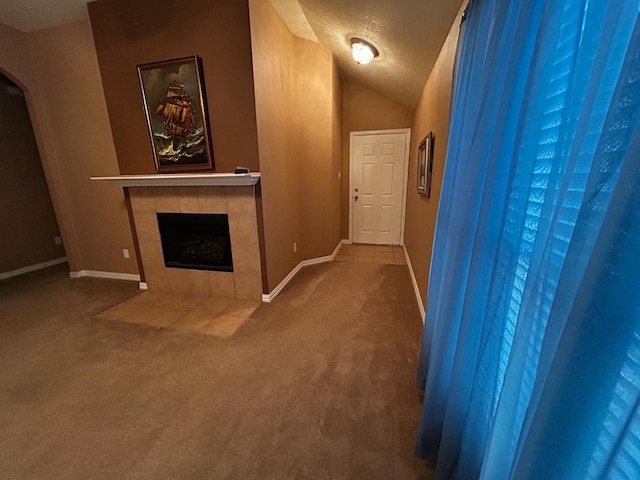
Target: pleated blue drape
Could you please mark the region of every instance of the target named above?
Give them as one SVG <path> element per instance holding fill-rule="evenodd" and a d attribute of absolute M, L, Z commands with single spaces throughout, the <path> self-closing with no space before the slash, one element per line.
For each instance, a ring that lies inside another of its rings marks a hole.
<path fill-rule="evenodd" d="M 448 149 L 432 256 L 424 330 L 417 384 L 426 391 L 416 446 L 416 455 L 435 462 L 438 479 L 535 479 L 640 478 L 640 0 L 472 0 L 462 23 L 455 67 Z"/>

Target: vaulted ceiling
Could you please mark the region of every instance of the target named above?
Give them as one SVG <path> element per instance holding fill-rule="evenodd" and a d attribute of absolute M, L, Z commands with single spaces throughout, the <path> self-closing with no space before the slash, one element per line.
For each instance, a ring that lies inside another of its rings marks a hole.
<path fill-rule="evenodd" d="M 340 67 L 347 77 L 412 108 L 416 105 L 425 82 L 463 1 L 464 0 L 271 0 L 293 33 L 317 41 L 334 52 Z M 373 44 L 379 52 L 379 57 L 367 65 L 357 65 L 351 56 L 349 40 L 354 37 L 362 38 Z M 307 29 L 302 28 L 306 20 Z"/>
<path fill-rule="evenodd" d="M 321 43 L 333 52 L 341 69 L 347 78 L 354 81 L 412 108 L 416 105 L 424 84 L 463 0 L 270 0 L 293 34 Z M 77 20 L 86 14 L 86 0 L 0 0 L 0 22 L 23 31 L 33 31 Z M 350 41 L 352 37 L 362 38 L 375 45 L 381 55 L 368 65 L 357 65 L 350 55 Z"/>

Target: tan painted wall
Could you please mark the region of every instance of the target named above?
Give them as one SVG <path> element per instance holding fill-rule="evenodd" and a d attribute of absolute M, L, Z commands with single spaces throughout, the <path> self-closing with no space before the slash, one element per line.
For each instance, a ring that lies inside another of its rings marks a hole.
<path fill-rule="evenodd" d="M 0 40 L 4 46 L 11 46 L 11 48 L 4 48 L 0 49 L 0 67 L 5 74 L 13 81 L 19 84 L 23 87 L 32 85 L 33 83 L 31 63 L 28 60 L 28 34 L 27 34 L 2 23 L 0 23 Z"/>
<path fill-rule="evenodd" d="M 293 51 L 293 38 L 271 7 L 264 0 L 250 0 L 250 10 L 257 125 L 261 175 L 262 207 L 264 231 L 264 244 L 266 261 L 267 291 L 271 291 L 301 260 L 301 251 L 292 255 L 291 242 L 298 242 L 301 235 L 301 221 L 298 211 L 299 199 L 300 163 L 293 160 L 293 136 L 289 129 L 293 115 L 292 104 L 287 101 L 291 57 L 287 53 Z"/>
<path fill-rule="evenodd" d="M 75 234 L 75 227 L 68 206 L 64 190 L 63 179 L 59 172 L 57 160 L 52 137 L 49 131 L 46 116 L 44 101 L 39 91 L 34 73 L 37 69 L 32 64 L 29 45 L 29 35 L 0 23 L 0 44 L 5 45 L 11 45 L 11 48 L 0 49 L 0 69 L 23 89 L 27 103 L 34 132 L 58 223 L 65 246 L 65 251 L 71 268 L 81 265 L 80 247 Z"/>
<path fill-rule="evenodd" d="M 413 111 L 407 107 L 349 80 L 345 80 L 343 98 L 343 118 L 342 189 L 341 196 L 342 200 L 341 229 L 342 238 L 349 238 L 349 204 L 350 200 L 349 179 L 350 132 L 355 131 L 380 130 L 403 128 L 410 128 L 412 124 Z"/>
<path fill-rule="evenodd" d="M 121 192 L 119 188 L 90 182 L 89 175 L 117 174 L 117 168 L 88 18 L 75 23 L 26 34 L 0 24 L 0 42 L 12 48 L 0 49 L 0 68 L 24 89 L 41 159 L 71 270 L 96 270 L 126 273 L 137 273 L 135 256 L 128 260 L 122 259 L 121 248 L 128 248 L 133 252 L 130 230 Z"/>
<path fill-rule="evenodd" d="M 127 273 L 137 273 L 132 237 L 122 191 L 118 187 L 102 182 L 91 181 L 89 176 L 113 175 L 118 173 L 117 165 L 89 22 L 87 18 L 80 21 L 59 27 L 47 29 L 30 34 L 30 50 L 46 114 L 48 131 L 55 151 L 57 167 L 55 175 L 59 176 L 66 198 L 66 205 L 74 227 L 80 259 L 71 266 L 73 270 L 94 270 Z M 123 259 L 122 248 L 130 249 L 131 259 Z"/>
<path fill-rule="evenodd" d="M 24 96 L 18 87 L 1 77 L 0 85 L 0 144 L 5 155 L 3 161 L 3 171 L 0 177 L 0 191 L 2 195 L 0 206 L 0 223 L 2 230 L 0 237 L 0 273 L 60 258 L 65 256 L 63 246 L 54 244 L 54 237 L 60 235 L 51 200 L 34 136 Z"/>
<path fill-rule="evenodd" d="M 336 102 L 339 86 L 334 74 L 336 67 L 331 52 L 315 43 L 294 36 L 294 45 L 290 83 L 292 88 L 287 100 L 295 109 L 290 128 L 293 134 L 293 156 L 291 160 L 300 162 L 299 206 L 301 219 L 301 234 L 299 246 L 303 260 L 330 255 L 340 240 L 340 182 L 337 173 L 340 168 L 339 156 L 334 157 L 334 125 L 337 114 Z"/>
<path fill-rule="evenodd" d="M 334 188 L 338 188 L 339 202 L 335 202 L 338 210 L 335 214 L 336 218 L 339 218 L 338 230 L 338 235 L 340 239 L 345 238 L 342 222 L 343 211 L 346 205 L 348 219 L 348 206 L 347 199 L 344 198 L 344 186 L 346 185 L 348 191 L 348 183 L 349 181 L 348 174 L 345 179 L 344 159 L 343 156 L 344 146 L 348 146 L 348 141 L 344 142 L 344 96 L 345 82 L 341 72 L 336 63 L 334 63 L 334 88 L 333 127 L 333 144 L 332 157 L 334 166 L 332 172 L 340 172 L 340 180 Z"/>
<path fill-rule="evenodd" d="M 342 83 L 331 53 L 323 47 L 292 35 L 278 16 L 268 0 L 250 0 L 250 10 L 259 152 L 262 177 L 262 200 L 267 276 L 267 291 L 272 291 L 300 261 L 331 254 L 340 239 L 340 182 L 337 177 L 340 164 L 341 139 L 339 133 L 340 104 Z M 297 243 L 297 252 L 293 252 L 293 242 Z"/>
<path fill-rule="evenodd" d="M 122 174 L 156 173 L 136 69 L 137 64 L 154 62 L 195 55 L 201 56 L 204 87 L 208 105 L 207 110 L 215 161 L 215 170 L 219 172 L 232 172 L 238 164 L 259 171 L 253 85 L 249 18 L 247 1 L 231 0 L 139 0 L 132 2 L 117 0 L 99 0 L 88 4 L 91 21 L 118 162 Z"/>
<path fill-rule="evenodd" d="M 464 4 L 453 24 L 432 71 L 426 83 L 421 97 L 414 114 L 412 129 L 405 231 L 405 244 L 414 272 L 423 304 L 425 302 L 436 218 L 443 174 L 447 142 L 453 67 L 461 17 L 465 7 Z M 430 198 L 425 198 L 417 194 L 415 187 L 417 180 L 417 146 L 429 131 L 434 132 L 434 145 L 433 172 Z"/>

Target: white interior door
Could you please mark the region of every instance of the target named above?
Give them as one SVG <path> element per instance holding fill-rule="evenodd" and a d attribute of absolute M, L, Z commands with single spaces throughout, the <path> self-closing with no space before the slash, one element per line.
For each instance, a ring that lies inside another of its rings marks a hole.
<path fill-rule="evenodd" d="M 356 243 L 401 245 L 401 239 L 404 205 L 405 174 L 407 159 L 407 146 L 408 132 L 398 133 L 351 134 L 351 182 L 352 241 Z"/>

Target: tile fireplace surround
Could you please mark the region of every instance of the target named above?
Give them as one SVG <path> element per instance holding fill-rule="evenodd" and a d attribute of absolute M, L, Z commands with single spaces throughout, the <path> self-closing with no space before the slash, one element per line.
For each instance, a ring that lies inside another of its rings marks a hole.
<path fill-rule="evenodd" d="M 115 177 L 92 177 L 97 180 L 107 180 L 128 188 L 140 254 L 144 270 L 145 280 L 150 291 L 165 291 L 169 293 L 189 293 L 229 299 L 261 301 L 262 282 L 255 193 L 255 185 L 259 179 L 259 174 L 247 175 L 219 174 L 125 175 Z M 215 213 L 228 215 L 234 272 L 226 272 L 165 267 L 156 214 L 160 213 Z"/>

